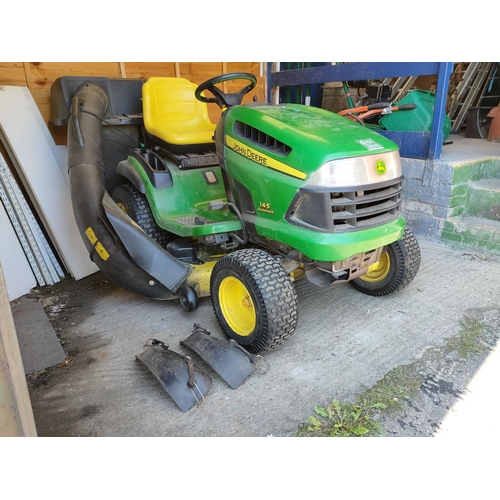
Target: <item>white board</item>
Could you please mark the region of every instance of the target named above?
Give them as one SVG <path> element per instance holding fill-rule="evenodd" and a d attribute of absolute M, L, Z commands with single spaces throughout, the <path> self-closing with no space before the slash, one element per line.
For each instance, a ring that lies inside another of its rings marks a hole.
<path fill-rule="evenodd" d="M 2 203 L 0 201 L 0 260 L 4 275 L 9 298 L 9 302 L 24 295 L 38 284 L 13 228 L 9 218 Z"/>
<path fill-rule="evenodd" d="M 61 147 L 55 144 L 35 102 L 26 87 L 8 86 L 0 86 L 0 135 L 23 182 L 27 191 L 48 234 L 71 275 L 77 280 L 96 272 L 98 268 L 90 259 L 89 254 L 80 236 L 73 213 L 67 176 L 59 164 L 61 157 Z"/>

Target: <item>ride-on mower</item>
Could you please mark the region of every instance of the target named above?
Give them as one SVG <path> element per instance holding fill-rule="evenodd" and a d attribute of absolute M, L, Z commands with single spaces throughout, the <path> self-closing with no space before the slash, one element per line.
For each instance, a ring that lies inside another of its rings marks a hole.
<path fill-rule="evenodd" d="M 107 277 L 131 291 L 159 299 L 178 299 L 185 311 L 195 310 L 201 297 L 210 297 L 216 317 L 224 334 L 252 353 L 273 349 L 283 343 L 295 330 L 297 322 L 297 297 L 293 283 L 303 277 L 322 287 L 348 283 L 365 294 L 383 296 L 402 289 L 412 281 L 420 266 L 420 248 L 400 214 L 403 178 L 397 144 L 349 119 L 319 108 L 295 104 L 242 103 L 242 98 L 256 86 L 256 77 L 247 73 L 232 73 L 215 77 L 198 86 L 182 78 L 150 77 L 147 81 L 76 77 L 62 77 L 52 87 L 53 124 L 68 125 L 68 165 L 75 218 L 92 259 Z M 240 92 L 226 94 L 216 85 L 229 81 L 243 81 Z M 216 126 L 209 119 L 207 103 L 216 103 L 223 110 Z M 112 144 L 132 141 L 128 154 L 116 159 L 125 149 L 112 150 Z"/>

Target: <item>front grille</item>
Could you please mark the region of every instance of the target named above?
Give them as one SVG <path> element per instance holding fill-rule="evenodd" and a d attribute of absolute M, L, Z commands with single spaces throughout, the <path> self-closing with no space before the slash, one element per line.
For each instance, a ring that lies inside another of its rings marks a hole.
<path fill-rule="evenodd" d="M 337 192 L 330 192 L 332 219 L 334 232 L 339 232 L 364 229 L 389 222 L 396 219 L 399 215 L 401 201 L 402 183 L 399 182 L 393 185 L 381 188 L 359 191 Z"/>
<path fill-rule="evenodd" d="M 387 185 L 379 185 L 371 189 L 305 193 L 300 196 L 288 214 L 288 218 L 291 223 L 313 230 L 339 233 L 356 231 L 375 227 L 395 220 L 399 217 L 402 191 L 402 179 L 400 178 Z"/>

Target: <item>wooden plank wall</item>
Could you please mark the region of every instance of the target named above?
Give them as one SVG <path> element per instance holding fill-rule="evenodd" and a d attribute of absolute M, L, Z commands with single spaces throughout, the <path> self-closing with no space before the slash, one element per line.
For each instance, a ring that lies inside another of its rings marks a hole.
<path fill-rule="evenodd" d="M 260 62 L 145 62 L 76 62 L 10 62 L 6 63 L 0 62 L 0 85 L 19 86 L 28 87 L 46 123 L 50 120 L 50 93 L 53 82 L 61 76 L 100 76 L 112 78 L 135 78 L 146 79 L 152 76 L 172 76 L 186 78 L 194 83 L 199 84 L 217 75 L 234 72 L 248 72 L 254 74 L 258 81 L 256 88 L 244 98 L 244 102 L 250 100 L 255 96 L 262 101 L 265 97 L 265 87 L 264 78 L 260 77 Z M 49 127 L 56 144 L 66 145 L 66 127 Z M 220 114 L 219 108 L 213 104 L 209 104 L 209 110 L 211 121 L 216 122 Z M 225 86 L 226 91 L 231 92 L 241 87 L 241 82 L 228 82 Z"/>

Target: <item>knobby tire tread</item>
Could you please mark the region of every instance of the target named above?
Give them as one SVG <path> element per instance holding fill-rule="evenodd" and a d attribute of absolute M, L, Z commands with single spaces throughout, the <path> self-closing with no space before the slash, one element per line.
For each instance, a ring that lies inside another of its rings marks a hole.
<path fill-rule="evenodd" d="M 157 225 L 148 202 L 146 196 L 138 191 L 134 186 L 128 184 L 124 184 L 117 187 L 113 193 L 114 200 L 123 204 L 127 210 L 128 215 L 140 226 L 143 231 L 162 247 L 165 248 L 169 240 L 169 234 Z"/>
<path fill-rule="evenodd" d="M 419 245 L 417 240 L 411 231 L 406 227 L 402 238 L 391 245 L 395 253 L 395 257 L 400 263 L 396 275 L 391 282 L 378 288 L 371 288 L 359 279 L 350 282 L 351 286 L 361 292 L 373 296 L 385 296 L 403 289 L 412 282 L 419 269 L 421 261 L 421 254 Z"/>
<path fill-rule="evenodd" d="M 294 332 L 297 322 L 297 295 L 291 279 L 280 264 L 268 253 L 259 249 L 244 249 L 232 253 L 220 260 L 218 264 L 219 269 L 232 268 L 241 273 L 249 282 L 253 282 L 256 286 L 252 287 L 258 298 L 257 308 L 261 311 L 263 327 L 253 344 L 242 346 L 253 354 L 273 350 L 282 345 Z M 212 302 L 215 315 L 220 326 L 225 331 L 224 325 L 214 304 L 214 296 Z"/>

